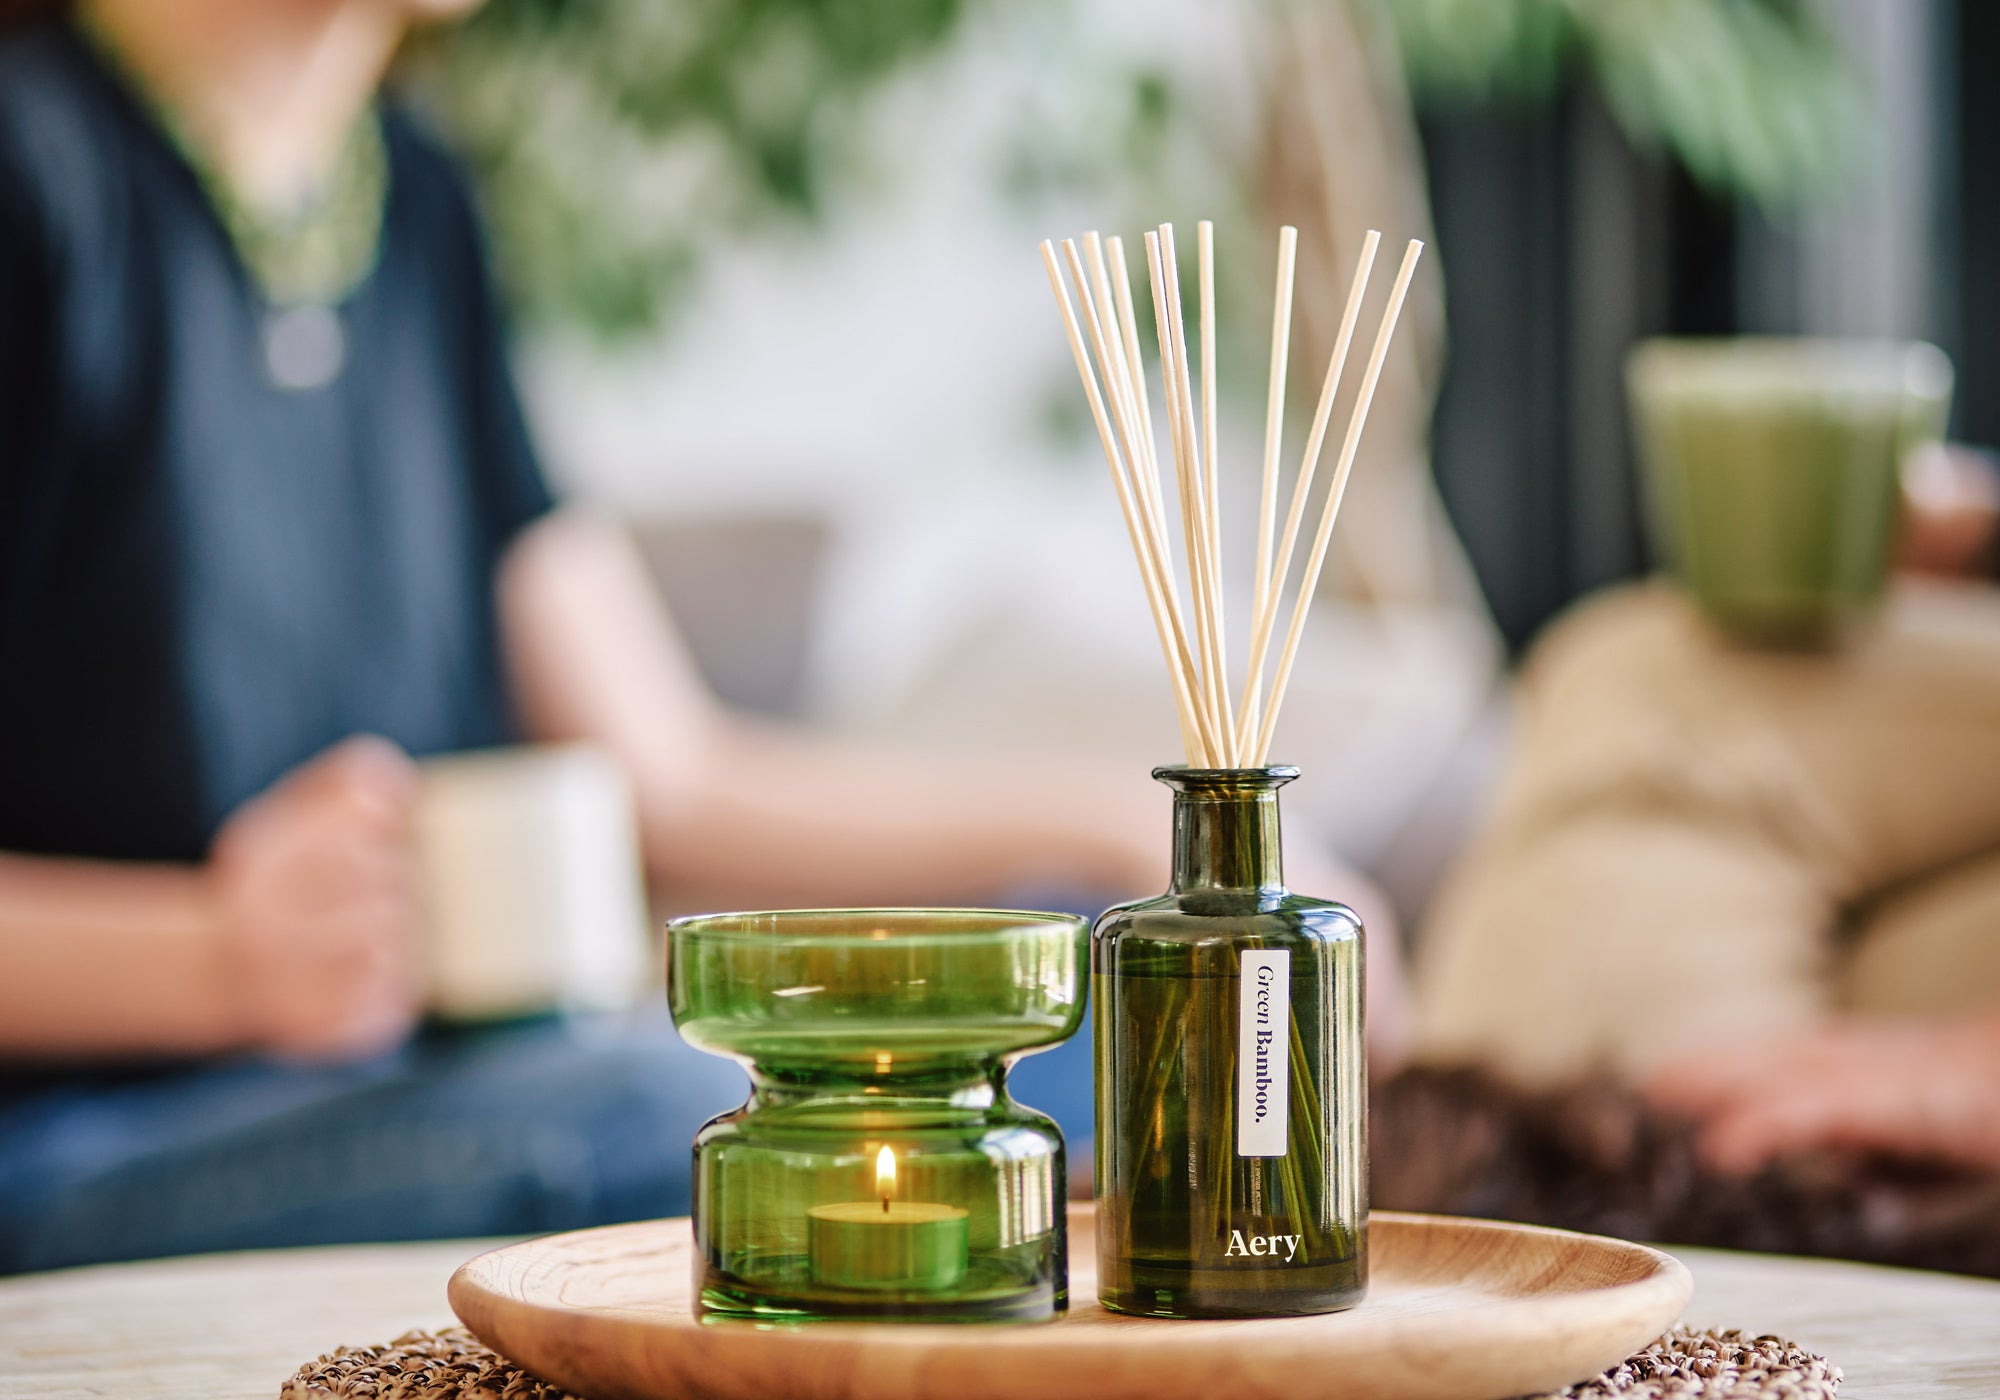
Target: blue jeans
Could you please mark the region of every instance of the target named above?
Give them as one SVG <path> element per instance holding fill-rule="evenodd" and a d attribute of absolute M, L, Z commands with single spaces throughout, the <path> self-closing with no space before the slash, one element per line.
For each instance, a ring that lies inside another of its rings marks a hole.
<path fill-rule="evenodd" d="M 390 1056 L 357 1065 L 309 1066 L 253 1058 L 164 1072 L 85 1075 L 0 1085 L 0 1273 L 185 1253 L 347 1242 L 533 1233 L 687 1212 L 690 1196 L 691 1140 L 703 1121 L 742 1102 L 748 1086 L 737 1066 L 687 1049 L 661 1015 L 605 1024 L 545 1021 L 491 1028 L 430 1031 Z M 1077 1152 L 1087 1152 L 1091 1113 L 1088 1031 L 1060 1049 L 1026 1060 L 1016 1079 L 1017 1096 L 1057 1117 Z"/>

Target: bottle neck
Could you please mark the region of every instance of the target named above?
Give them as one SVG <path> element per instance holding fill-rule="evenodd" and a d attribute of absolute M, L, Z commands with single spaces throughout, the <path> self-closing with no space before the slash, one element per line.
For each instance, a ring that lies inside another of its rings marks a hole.
<path fill-rule="evenodd" d="M 954 1108 L 987 1108 L 1004 1097 L 1006 1065 L 993 1059 L 881 1064 L 875 1067 L 817 1062 L 807 1065 L 761 1062 L 748 1065 L 752 1102 L 759 1107 L 806 1105 L 833 1100 L 851 1102 L 879 1098 L 903 1101 L 925 1099 Z"/>
<path fill-rule="evenodd" d="M 1291 775 L 1275 776 L 1264 770 L 1231 770 L 1225 775 L 1183 774 L 1167 779 L 1175 788 L 1172 894 L 1207 890 L 1283 890 L 1281 826 L 1277 787 Z"/>

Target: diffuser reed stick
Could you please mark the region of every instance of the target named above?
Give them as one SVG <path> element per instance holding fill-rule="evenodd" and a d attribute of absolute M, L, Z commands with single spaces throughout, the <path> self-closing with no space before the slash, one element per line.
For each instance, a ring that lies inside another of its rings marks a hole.
<path fill-rule="evenodd" d="M 1106 458 L 1170 675 L 1188 763 L 1200 769 L 1264 765 L 1377 385 L 1423 244 L 1411 239 L 1395 278 L 1352 406 L 1276 664 L 1267 678 L 1277 622 L 1380 238 L 1372 229 L 1364 241 L 1281 531 L 1276 518 L 1297 235 L 1291 227 L 1280 229 L 1247 662 L 1240 690 L 1230 685 L 1221 510 L 1213 226 L 1202 220 L 1197 229 L 1199 383 L 1190 357 L 1172 224 L 1144 234 L 1188 606 L 1184 611 L 1132 293 L 1122 240 L 1088 232 L 1080 252 L 1074 240 L 1041 243 L 1041 252 Z"/>
<path fill-rule="evenodd" d="M 1250 762 L 1260 764 L 1265 761 L 1277 716 L 1291 675 L 1310 604 L 1315 593 L 1336 518 L 1349 479 L 1362 432 L 1400 312 L 1421 251 L 1421 244 L 1413 240 L 1408 246 L 1391 291 L 1340 452 L 1311 553 L 1295 604 L 1291 624 L 1272 688 L 1270 707 L 1264 716 Z"/>
<path fill-rule="evenodd" d="M 1360 308 L 1379 242 L 1379 233 L 1370 229 L 1363 244 L 1308 437 L 1277 552 L 1264 592 L 1265 605 L 1256 618 L 1248 666 L 1250 687 L 1261 684 L 1284 581 L 1289 572 L 1307 503 L 1331 418 Z M 1244 731 L 1237 736 L 1241 747 L 1248 748 L 1258 730 L 1254 721 L 1246 715 Z M 1277 388 L 1282 413 L 1283 385 Z"/>
<path fill-rule="evenodd" d="M 1097 430 L 1107 457 L 1132 544 L 1139 559 L 1143 581 L 1172 679 L 1190 762 L 1205 763 L 1215 747 L 1201 726 L 1207 715 L 1192 695 L 1192 666 L 1173 594 L 1163 588 L 1161 570 L 1153 550 L 1150 527 L 1141 521 L 1130 483 L 1130 475 L 1115 438 L 1080 329 L 1050 243 L 1043 243 L 1044 258 Z M 1121 419 L 1120 434 L 1130 427 Z"/>
<path fill-rule="evenodd" d="M 1253 629 L 1269 604 L 1276 515 L 1278 465 L 1282 447 L 1285 384 L 1288 370 L 1290 331 L 1296 259 L 1297 233 L 1293 227 L 1280 228 L 1274 301 L 1272 341 L 1268 380 L 1265 441 L 1257 522 L 1257 539 L 1252 606 Z M 1251 665 L 1241 709 L 1243 725 L 1251 725 L 1262 702 L 1261 668 Z"/>

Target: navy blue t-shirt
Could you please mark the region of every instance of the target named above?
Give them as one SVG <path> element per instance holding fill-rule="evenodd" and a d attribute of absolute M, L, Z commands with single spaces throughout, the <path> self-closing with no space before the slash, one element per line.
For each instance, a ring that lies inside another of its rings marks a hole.
<path fill-rule="evenodd" d="M 417 754 L 500 743 L 513 734 L 494 619 L 494 568 L 512 536 L 551 506 L 510 382 L 475 222 L 457 170 L 405 115 L 383 112 L 390 180 L 378 265 L 338 311 L 346 352 L 339 374 L 316 389 L 280 387 L 265 341 L 271 315 L 193 173 L 144 108 L 72 30 L 33 28 L 0 42 L 0 851 L 143 859 L 199 859 L 229 811 L 294 766 L 354 732 L 382 733 Z"/>

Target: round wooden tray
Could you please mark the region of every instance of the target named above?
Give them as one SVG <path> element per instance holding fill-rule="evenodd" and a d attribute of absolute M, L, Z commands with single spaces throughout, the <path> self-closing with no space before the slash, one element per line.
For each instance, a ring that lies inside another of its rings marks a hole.
<path fill-rule="evenodd" d="M 466 1263 L 449 1283 L 451 1307 L 480 1340 L 536 1374 L 595 1400 L 818 1400 L 856 1395 L 881 1400 L 1174 1400 L 1180 1397 L 1292 1400 L 1494 1400 L 1562 1387 L 1603 1371 L 1647 1344 L 1677 1321 L 1692 1292 L 1692 1278 L 1677 1260 L 1646 1247 L 1597 1236 L 1474 1220 L 1378 1212 L 1371 1219 L 1371 1290 L 1362 1306 L 1344 1313 L 1297 1319 L 1182 1322 L 1116 1317 L 1096 1304 L 1091 1208 L 1071 1207 L 1071 1311 L 1056 1323 L 1013 1326 L 819 1323 L 798 1326 L 704 1325 L 691 1309 L 692 1239 L 685 1218 L 563 1234 L 503 1248 Z"/>

